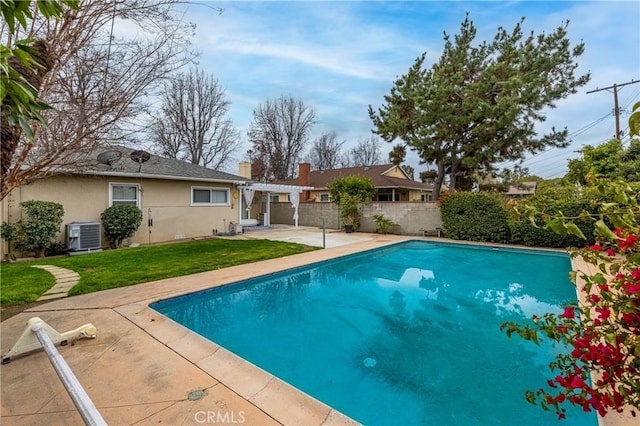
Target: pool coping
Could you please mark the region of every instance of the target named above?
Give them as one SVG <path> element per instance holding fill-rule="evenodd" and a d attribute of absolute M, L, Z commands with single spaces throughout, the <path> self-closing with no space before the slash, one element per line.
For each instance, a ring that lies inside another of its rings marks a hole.
<path fill-rule="evenodd" d="M 381 235 L 373 234 L 370 240 L 332 248 L 213 271 L 63 299 L 35 307 L 13 319 L 2 322 L 2 354 L 6 352 L 16 339 L 9 340 L 15 333 L 16 324 L 32 316 L 40 316 L 46 321 L 54 322 L 71 311 L 82 312 L 91 321 L 91 310 L 110 310 L 144 333 L 139 343 L 142 347 L 151 340 L 162 345 L 162 352 L 170 351 L 172 356 L 178 356 L 251 405 L 257 416 L 262 412 L 270 420 L 280 424 L 305 425 L 353 425 L 358 423 L 352 419 L 207 339 L 189 330 L 151 308 L 152 303 L 289 269 L 308 265 L 391 245 L 410 240 L 435 241 L 456 244 L 478 245 L 516 249 L 567 252 L 563 250 L 554 250 L 498 244 L 474 243 L 424 237 Z M 7 406 L 15 401 L 7 395 L 7 387 L 12 385 L 12 374 L 6 374 L 3 366 L 2 383 L 2 424 L 29 422 L 36 418 L 40 421 L 47 418 L 47 411 L 42 404 L 33 404 L 33 411 L 21 406 L 19 411 Z M 599 426 L 614 426 L 630 424 L 627 417 L 615 422 L 619 416 L 607 415 L 605 419 L 598 417 Z M 109 423 L 136 423 L 136 418 L 114 417 L 120 421 L 109 419 L 110 410 L 106 409 L 103 414 Z M 193 407 L 189 413 L 181 413 L 182 424 L 192 424 L 203 423 L 186 417 L 193 414 Z M 79 416 L 71 411 L 68 415 L 76 424 Z M 59 413 L 55 413 L 49 420 L 60 421 Z M 100 396 L 93 396 L 100 411 Z M 115 390 L 91 387 L 97 392 Z M 586 266 L 571 262 L 574 268 Z M 84 341 L 79 341 L 76 346 L 82 347 Z M 7 334 L 8 328 L 14 326 L 13 331 Z M 235 404 L 229 401 L 227 409 Z M 15 412 L 24 414 L 14 416 Z M 123 362 L 132 362 L 124 358 Z"/>

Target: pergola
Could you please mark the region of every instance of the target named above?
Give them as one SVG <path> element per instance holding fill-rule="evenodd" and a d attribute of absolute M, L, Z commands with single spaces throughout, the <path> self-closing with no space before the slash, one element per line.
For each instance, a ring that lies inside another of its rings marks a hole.
<path fill-rule="evenodd" d="M 294 210 L 293 218 L 295 223 L 295 227 L 298 228 L 298 210 L 301 192 L 313 189 L 315 187 L 307 186 L 263 183 L 259 182 L 248 182 L 246 186 L 239 186 L 242 190 L 242 199 L 244 202 L 244 208 L 249 209 L 253 200 L 254 195 L 256 191 L 265 192 L 269 195 L 272 193 L 288 193 L 290 197 L 290 201 Z M 270 198 L 268 195 L 266 199 L 267 204 L 265 217 L 263 225 L 266 226 L 270 226 Z M 239 223 L 242 223 L 242 209 L 239 209 Z"/>

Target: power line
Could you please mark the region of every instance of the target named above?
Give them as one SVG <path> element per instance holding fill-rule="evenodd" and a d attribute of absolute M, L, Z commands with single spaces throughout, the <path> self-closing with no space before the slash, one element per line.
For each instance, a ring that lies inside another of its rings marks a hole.
<path fill-rule="evenodd" d="M 528 162 L 527 166 L 537 163 L 540 160 L 544 161 L 547 159 L 539 159 L 530 163 L 531 160 L 555 149 L 560 149 L 556 147 L 548 147 L 546 149 L 526 158 L 521 161 L 504 161 L 495 165 L 499 167 L 504 167 L 508 165 L 513 165 L 517 163 L 523 164 Z M 566 137 L 570 140 L 584 133 L 603 121 L 608 118 L 613 114 L 609 113 L 605 115 L 582 127 L 582 128 L 575 130 Z"/>
<path fill-rule="evenodd" d="M 594 90 L 586 92 L 588 94 L 593 93 L 604 90 L 613 89 L 614 99 L 614 112 L 615 116 L 616 132 L 614 137 L 619 138 L 621 137 L 620 128 L 620 124 L 619 120 L 620 110 L 618 102 L 618 88 L 624 86 L 633 84 L 640 83 L 640 80 L 632 80 L 632 81 L 620 84 L 613 84 L 612 86 L 606 87 L 601 89 L 597 88 Z"/>

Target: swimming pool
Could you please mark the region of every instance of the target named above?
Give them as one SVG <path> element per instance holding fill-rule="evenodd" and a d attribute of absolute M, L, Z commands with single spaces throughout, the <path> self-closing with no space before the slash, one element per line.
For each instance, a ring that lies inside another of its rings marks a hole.
<path fill-rule="evenodd" d="M 556 253 L 413 241 L 156 303 L 151 307 L 364 424 L 442 425 L 501 424 L 537 425 L 558 423 L 554 414 L 528 404 L 524 399 L 524 390 L 541 387 L 549 377 L 548 364 L 557 348 L 509 339 L 498 329 L 503 321 L 521 321 L 546 312 L 560 312 L 560 303 L 575 299 L 575 290 L 566 277 L 571 265 L 568 256 Z M 596 424 L 595 414 L 569 411 L 565 425 Z"/>

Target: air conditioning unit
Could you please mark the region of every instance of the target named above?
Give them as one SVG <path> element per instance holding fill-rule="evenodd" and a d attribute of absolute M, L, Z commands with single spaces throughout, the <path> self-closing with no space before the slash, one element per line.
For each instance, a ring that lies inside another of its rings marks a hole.
<path fill-rule="evenodd" d="M 96 222 L 73 222 L 66 225 L 66 233 L 67 249 L 71 252 L 82 252 L 101 251 L 101 234 L 100 223 Z"/>
<path fill-rule="evenodd" d="M 242 234 L 243 232 L 243 228 L 242 224 L 234 222 L 230 222 L 229 226 L 229 230 L 231 234 Z"/>

